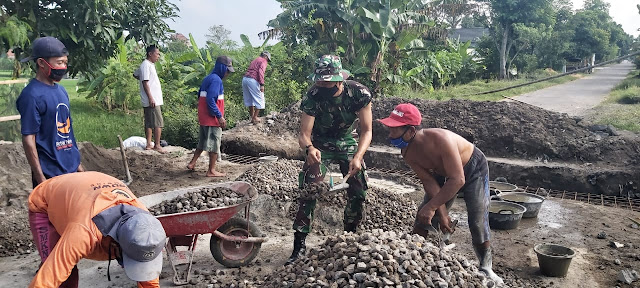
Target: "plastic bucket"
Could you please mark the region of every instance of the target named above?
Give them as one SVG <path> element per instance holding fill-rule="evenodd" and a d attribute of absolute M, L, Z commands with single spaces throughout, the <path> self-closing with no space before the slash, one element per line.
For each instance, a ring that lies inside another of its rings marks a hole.
<path fill-rule="evenodd" d="M 526 212 L 526 208 L 518 204 L 509 202 L 501 201 L 497 201 L 491 200 L 489 210 L 489 222 L 490 228 L 494 229 L 503 230 L 508 230 L 517 228 L 519 224 L 523 214 Z"/>
<path fill-rule="evenodd" d="M 543 203 L 545 198 L 541 196 L 529 193 L 521 192 L 513 192 L 511 193 L 502 193 L 499 197 L 501 200 L 509 202 L 516 203 L 525 207 L 528 210 L 523 214 L 523 218 L 535 218 L 538 214 Z"/>
<path fill-rule="evenodd" d="M 541 273 L 546 276 L 553 277 L 564 277 L 566 276 L 572 259 L 576 254 L 574 250 L 570 248 L 559 245 L 551 244 L 539 244 L 534 247 L 534 251 L 536 252 Z"/>

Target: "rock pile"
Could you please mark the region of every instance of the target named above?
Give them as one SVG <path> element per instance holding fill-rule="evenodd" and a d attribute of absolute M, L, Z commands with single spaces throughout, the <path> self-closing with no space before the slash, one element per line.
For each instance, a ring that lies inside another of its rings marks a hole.
<path fill-rule="evenodd" d="M 241 175 L 237 180 L 240 181 L 245 181 L 249 183 L 257 190 L 258 194 L 271 195 L 275 200 L 288 202 L 297 200 L 298 196 L 298 174 L 303 164 L 303 161 L 280 159 L 272 162 L 258 163 Z"/>
<path fill-rule="evenodd" d="M 159 215 L 179 213 L 194 211 L 205 210 L 214 208 L 234 205 L 243 202 L 244 200 L 243 196 L 230 189 L 222 187 L 216 187 L 212 188 L 203 188 L 199 191 L 195 192 L 190 192 L 180 197 L 167 201 L 165 201 L 150 208 L 149 211 L 154 215 Z"/>
<path fill-rule="evenodd" d="M 265 287 L 486 287 L 488 280 L 471 262 L 462 256 L 443 252 L 419 235 L 390 232 L 375 229 L 370 232 L 359 234 L 348 233 L 329 237 L 321 246 L 310 249 L 305 258 L 301 258 L 289 266 L 280 268 L 258 285 Z"/>
<path fill-rule="evenodd" d="M 259 193 L 272 196 L 274 200 L 295 203 L 289 206 L 288 215 L 290 219 L 294 218 L 298 207 L 297 202 L 301 196 L 318 200 L 318 207 L 325 206 L 335 207 L 339 211 L 343 210 L 346 203 L 346 191 L 328 192 L 329 186 L 324 182 L 320 184 L 311 185 L 304 189 L 298 189 L 298 174 L 302 166 L 303 161 L 281 159 L 277 161 L 260 163 L 251 168 L 241 175 L 237 180 L 249 182 Z M 412 226 L 417 208 L 416 203 L 388 190 L 375 187 L 371 187 L 367 192 L 364 217 L 359 229 L 366 231 L 373 229 L 382 229 L 388 231 L 410 231 Z"/>
<path fill-rule="evenodd" d="M 365 207 L 365 215 L 358 231 L 371 231 L 374 229 L 381 229 L 387 231 L 411 231 L 417 210 L 417 204 L 409 199 L 385 189 L 375 188 L 368 189 Z"/>

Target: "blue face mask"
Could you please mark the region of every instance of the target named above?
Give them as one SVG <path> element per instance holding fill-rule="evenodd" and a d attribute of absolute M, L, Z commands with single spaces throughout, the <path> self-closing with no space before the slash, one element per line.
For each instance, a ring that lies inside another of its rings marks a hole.
<path fill-rule="evenodd" d="M 409 143 L 403 140 L 402 136 L 398 138 L 390 138 L 390 143 L 396 147 L 402 149 L 408 146 Z"/>
<path fill-rule="evenodd" d="M 406 142 L 403 138 L 404 134 L 408 131 L 409 127 L 407 127 L 403 133 L 397 138 L 389 138 L 391 144 L 396 147 L 402 149 L 408 146 L 409 142 Z"/>

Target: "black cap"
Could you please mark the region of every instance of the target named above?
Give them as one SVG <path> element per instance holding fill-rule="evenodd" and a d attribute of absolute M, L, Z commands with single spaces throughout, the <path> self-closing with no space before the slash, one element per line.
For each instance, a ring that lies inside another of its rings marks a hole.
<path fill-rule="evenodd" d="M 30 56 L 21 60 L 21 62 L 25 62 L 36 59 L 41 58 L 60 57 L 64 56 L 68 56 L 68 51 L 63 43 L 59 40 L 53 37 L 48 36 L 46 37 L 37 38 L 32 45 L 32 52 Z"/>
<path fill-rule="evenodd" d="M 235 71 L 232 65 L 232 60 L 230 57 L 226 56 L 222 55 L 224 56 L 220 56 L 216 59 L 216 63 L 220 63 L 226 65 L 228 69 L 229 72 L 235 72 Z"/>

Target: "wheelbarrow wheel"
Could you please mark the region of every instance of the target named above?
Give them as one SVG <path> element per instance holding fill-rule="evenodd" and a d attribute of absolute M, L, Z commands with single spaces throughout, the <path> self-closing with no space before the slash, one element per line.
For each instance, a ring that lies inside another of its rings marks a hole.
<path fill-rule="evenodd" d="M 212 255 L 215 260 L 226 267 L 233 268 L 248 265 L 257 255 L 261 247 L 261 243 L 240 242 L 226 241 L 212 235 L 210 242 L 210 250 Z M 217 230 L 220 232 L 230 236 L 260 237 L 262 234 L 257 226 L 253 222 L 248 222 L 244 219 L 235 217 L 230 219 Z"/>

